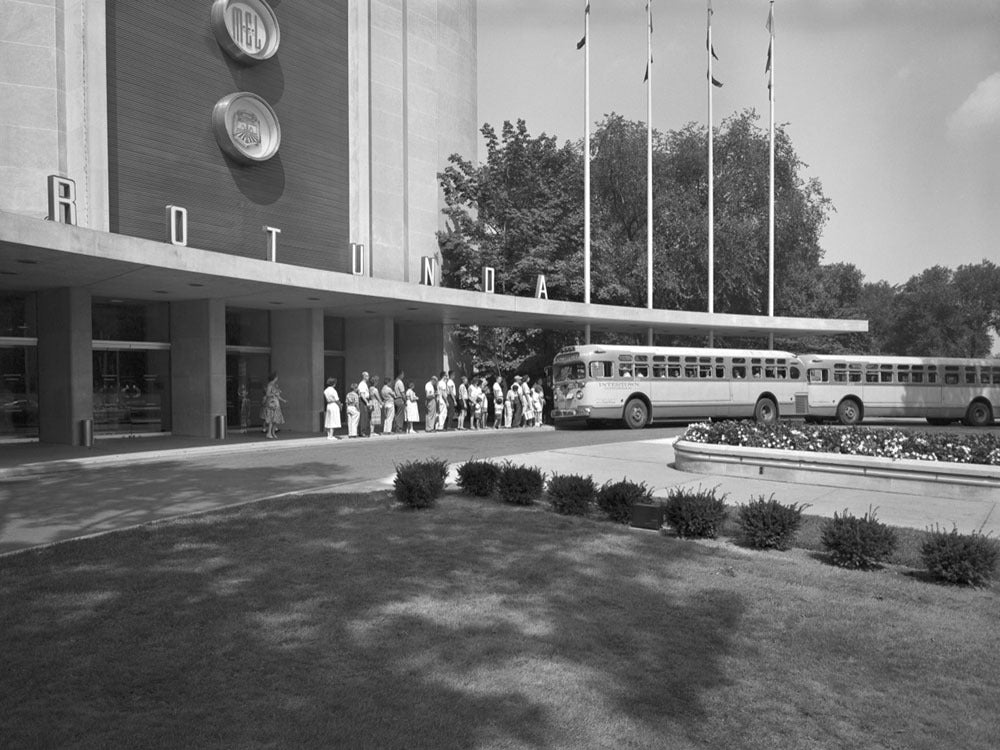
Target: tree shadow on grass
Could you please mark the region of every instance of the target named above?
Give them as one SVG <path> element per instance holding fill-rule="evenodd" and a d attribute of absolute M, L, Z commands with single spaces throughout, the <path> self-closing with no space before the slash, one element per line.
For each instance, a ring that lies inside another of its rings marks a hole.
<path fill-rule="evenodd" d="M 0 644 L 10 663 L 0 681 L 0 731 L 15 746 L 114 746 L 451 748 L 481 746 L 580 747 L 606 746 L 677 747 L 696 737 L 705 720 L 703 694 L 727 683 L 719 662 L 729 651 L 745 605 L 738 594 L 720 587 L 691 583 L 689 573 L 706 553 L 692 546 L 532 510 L 448 500 L 432 512 L 408 513 L 388 508 L 384 498 L 338 503 L 322 497 L 276 501 L 84 541 L 0 560 L 0 595 L 5 601 Z"/>

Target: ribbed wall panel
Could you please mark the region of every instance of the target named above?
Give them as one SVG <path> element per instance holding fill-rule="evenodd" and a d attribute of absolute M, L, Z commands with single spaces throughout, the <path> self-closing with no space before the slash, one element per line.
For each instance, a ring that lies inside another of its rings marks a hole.
<path fill-rule="evenodd" d="M 346 0 L 272 3 L 281 28 L 281 46 L 273 58 L 249 67 L 231 60 L 219 46 L 211 29 L 209 0 L 176 0 L 166 3 L 107 0 L 110 207 L 112 232 L 157 240 L 165 239 L 164 207 L 169 204 L 184 206 L 189 214 L 189 246 L 249 257 L 265 258 L 266 240 L 263 225 L 279 227 L 278 260 L 295 265 L 350 272 L 349 231 L 348 34 Z M 221 153 L 211 128 L 212 108 L 220 98 L 236 91 L 256 92 L 275 109 L 283 134 L 279 153 L 266 163 L 244 166 Z"/>

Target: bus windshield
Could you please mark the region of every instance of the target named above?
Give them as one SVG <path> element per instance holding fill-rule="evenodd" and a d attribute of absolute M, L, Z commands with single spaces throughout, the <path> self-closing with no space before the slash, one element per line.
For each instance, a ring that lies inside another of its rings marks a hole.
<path fill-rule="evenodd" d="M 585 365 L 581 362 L 574 362 L 570 363 L 555 365 L 553 377 L 554 382 L 563 382 L 573 380 L 583 380 L 586 376 L 586 372 Z"/>

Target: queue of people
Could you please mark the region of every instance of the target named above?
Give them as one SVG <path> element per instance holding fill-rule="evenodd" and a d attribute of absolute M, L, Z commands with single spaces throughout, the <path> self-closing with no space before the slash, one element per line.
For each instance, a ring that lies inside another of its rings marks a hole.
<path fill-rule="evenodd" d="M 496 429 L 542 426 L 546 396 L 540 382 L 532 385 L 528 376 L 515 376 L 509 386 L 502 376 L 472 377 L 462 376 L 457 382 L 452 372 L 443 372 L 431 377 L 423 386 L 424 432 Z M 406 380 L 402 371 L 383 380 L 364 371 L 358 381 L 351 382 L 343 400 L 339 396 L 336 379 L 330 378 L 323 393 L 325 402 L 324 423 L 328 439 L 334 439 L 336 430 L 341 429 L 340 408 L 345 408 L 348 439 L 393 434 L 413 434 L 420 422 L 420 398 L 414 382 Z"/>

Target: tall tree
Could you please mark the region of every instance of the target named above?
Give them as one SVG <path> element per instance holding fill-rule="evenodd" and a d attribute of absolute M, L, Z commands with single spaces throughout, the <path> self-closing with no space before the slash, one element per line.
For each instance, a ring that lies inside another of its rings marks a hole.
<path fill-rule="evenodd" d="M 579 151 L 569 143 L 560 146 L 551 135 L 531 136 L 523 119 L 514 125 L 506 121 L 499 134 L 488 124 L 481 127 L 486 149 L 486 162 L 477 165 L 457 154 L 450 157 L 448 167 L 438 175 L 445 201 L 446 229 L 438 234 L 442 260 L 442 282 L 448 286 L 466 289 L 480 289 L 483 266 L 495 268 L 496 293 L 533 296 L 538 275 L 544 274 L 549 299 L 582 299 L 582 226 L 583 204 L 582 163 Z M 454 334 L 459 347 L 473 356 L 476 368 L 510 374 L 534 352 L 543 352 L 549 360 L 565 337 L 552 333 L 501 328 L 458 327 Z"/>

